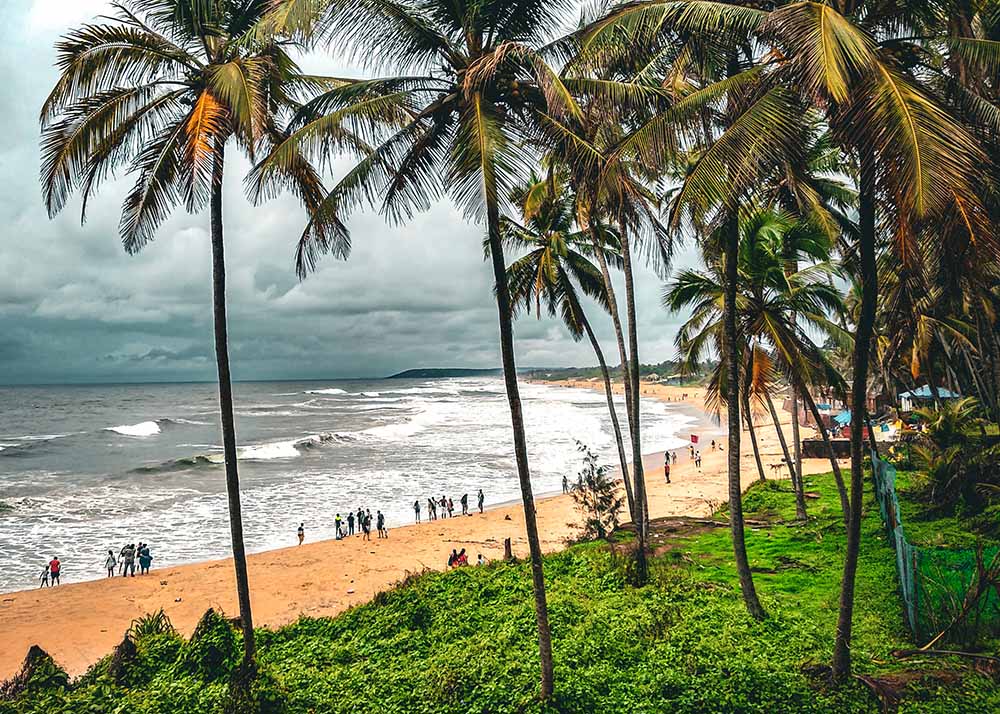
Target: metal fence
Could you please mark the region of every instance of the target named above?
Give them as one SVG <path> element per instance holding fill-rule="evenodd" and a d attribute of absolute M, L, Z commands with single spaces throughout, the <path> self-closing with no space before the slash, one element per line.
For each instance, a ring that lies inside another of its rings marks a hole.
<path fill-rule="evenodd" d="M 956 549 L 937 547 L 915 546 L 907 539 L 901 517 L 896 488 L 896 468 L 873 454 L 873 482 L 882 517 L 894 548 L 901 595 L 908 624 L 917 643 L 925 643 L 947 629 L 943 640 L 969 645 L 974 644 L 983 637 L 1000 636 L 1000 586 L 983 578 L 1000 564 L 1000 548 Z"/>

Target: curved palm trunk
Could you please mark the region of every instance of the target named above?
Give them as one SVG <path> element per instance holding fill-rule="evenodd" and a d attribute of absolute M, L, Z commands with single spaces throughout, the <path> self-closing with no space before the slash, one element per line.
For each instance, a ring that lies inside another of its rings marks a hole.
<path fill-rule="evenodd" d="M 762 482 L 766 480 L 765 473 L 760 453 L 750 408 L 749 395 L 745 393 L 742 403 L 744 416 L 751 442 L 759 479 Z"/>
<path fill-rule="evenodd" d="M 812 415 L 827 451 L 837 486 L 843 515 L 846 527 L 849 523 L 850 507 L 847 491 L 836 455 L 826 427 L 823 425 L 819 411 L 808 389 L 803 387 L 801 391 L 804 402 Z"/>
<path fill-rule="evenodd" d="M 592 226 L 588 230 L 602 274 L 608 298 L 612 321 L 616 336 L 620 362 L 622 367 L 624 384 L 624 392 L 630 442 L 635 431 L 632 395 L 632 386 L 630 375 L 629 363 L 616 295 L 610 273 L 599 236 Z M 634 508 L 629 512 L 633 523 L 638 523 L 638 515 Z"/>
<path fill-rule="evenodd" d="M 553 665 L 551 635 L 548 616 L 542 557 L 527 456 L 522 408 L 517 380 L 512 328 L 512 315 L 500 229 L 499 211 L 495 196 L 486 196 L 489 243 L 496 288 L 503 370 L 511 417 L 514 448 L 530 555 L 541 670 L 540 696 L 543 701 L 549 699 L 553 692 Z"/>
<path fill-rule="evenodd" d="M 749 376 L 753 370 L 754 355 L 753 351 L 748 345 L 748 366 L 746 371 L 747 377 L 742 389 L 742 407 L 744 420 L 747 426 L 751 441 L 754 456 L 758 472 L 759 481 L 766 481 L 766 478 L 756 436 L 750 405 L 750 380 Z"/>
<path fill-rule="evenodd" d="M 582 323 L 590 340 L 601 369 L 608 404 L 609 414 L 612 422 L 627 501 L 630 514 L 634 512 L 634 495 L 629 476 L 627 456 L 625 450 L 620 426 L 614 402 L 614 396 L 608 368 L 600 345 L 586 317 L 581 310 Z"/>
<path fill-rule="evenodd" d="M 875 239 L 875 176 L 872 156 L 862 150 L 861 154 L 859 203 L 860 253 L 860 278 L 862 289 L 861 312 L 856 331 L 853 361 L 852 395 L 850 519 L 847 534 L 847 547 L 840 596 L 839 613 L 832 666 L 833 677 L 837 681 L 844 681 L 851 673 L 851 644 L 855 583 L 860 545 L 864 466 L 863 441 L 862 429 L 866 422 L 867 390 L 870 348 L 873 334 L 878 292 Z"/>
<path fill-rule="evenodd" d="M 648 566 L 646 558 L 646 545 L 648 541 L 649 516 L 644 475 L 641 443 L 639 365 L 636 312 L 633 274 L 629 239 L 623 227 L 621 233 L 621 243 L 626 293 L 626 314 L 629 346 L 631 355 L 630 367 L 628 376 L 631 382 L 631 394 L 633 417 L 631 436 L 636 509 L 638 517 L 636 521 L 638 537 L 636 560 L 638 583 L 646 583 L 648 576 Z"/>
<path fill-rule="evenodd" d="M 738 338 L 736 322 L 736 302 L 738 271 L 739 226 L 735 214 L 728 219 L 726 230 L 725 267 L 726 282 L 724 300 L 725 357 L 727 363 L 728 377 L 726 393 L 728 428 L 728 463 L 730 527 L 737 571 L 745 604 L 751 616 L 759 620 L 767 616 L 756 593 L 746 550 L 740 468 L 740 448 L 741 434 L 739 402 L 739 370 L 740 360 L 737 348 Z"/>
<path fill-rule="evenodd" d="M 229 359 L 226 299 L 226 278 L 223 231 L 222 190 L 224 167 L 224 145 L 218 145 L 213 166 L 213 184 L 210 205 L 211 237 L 213 264 L 213 300 L 215 345 L 219 385 L 220 407 L 231 536 L 239 607 L 244 646 L 244 669 L 250 671 L 255 655 L 255 640 L 252 617 L 246 556 L 243 534 L 232 389 Z"/>
<path fill-rule="evenodd" d="M 796 501 L 796 517 L 800 520 L 805 520 L 807 517 L 804 498 L 804 492 L 798 481 L 793 461 L 782 429 L 780 423 L 779 416 L 769 394 L 766 394 L 766 400 L 772 420 L 783 454 L 790 476 Z"/>

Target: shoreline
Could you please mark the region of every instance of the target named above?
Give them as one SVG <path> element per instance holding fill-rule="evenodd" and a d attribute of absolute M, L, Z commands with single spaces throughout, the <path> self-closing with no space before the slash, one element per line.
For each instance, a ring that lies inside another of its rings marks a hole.
<path fill-rule="evenodd" d="M 521 557 L 527 556 L 523 511 L 519 499 L 485 508 L 485 512 L 398 527 L 389 532 L 389 538 L 362 541 L 360 537 L 312 542 L 294 546 L 294 534 L 288 535 L 291 546 L 247 555 L 255 625 L 278 628 L 303 616 L 331 616 L 365 602 L 417 571 L 445 569 L 450 549 L 466 548 L 473 563 L 480 552 L 489 560 L 502 559 L 504 539 L 510 537 L 514 554 Z M 134 578 L 119 577 L 65 584 L 55 588 L 23 590 L 0 595 L 0 681 L 15 675 L 31 645 L 39 645 L 73 676 L 79 675 L 118 644 L 134 618 L 163 608 L 181 634 L 188 636 L 209 606 L 228 613 L 238 612 L 231 558 L 164 567 Z M 709 451 L 707 440 L 726 434 L 699 406 L 703 389 L 643 385 L 642 395 L 686 407 L 684 413 L 701 417 L 691 430 L 707 435 L 700 443 L 704 465 L 699 472 L 688 459 L 686 449 L 678 447 L 678 462 L 671 470 L 672 484 L 663 483 L 663 453 L 646 454 L 643 458 L 651 517 L 691 515 L 704 516 L 725 499 L 728 487 L 723 451 Z M 559 493 L 536 494 L 535 499 L 542 549 L 547 553 L 562 549 L 578 532 L 579 515 L 570 496 Z M 765 465 L 775 460 L 778 444 L 773 431 L 760 427 L 758 436 Z M 745 487 L 758 477 L 752 455 L 744 449 L 742 474 Z M 828 471 L 827 462 L 803 460 L 803 474 Z M 603 390 L 603 384 L 543 382 L 548 385 Z"/>

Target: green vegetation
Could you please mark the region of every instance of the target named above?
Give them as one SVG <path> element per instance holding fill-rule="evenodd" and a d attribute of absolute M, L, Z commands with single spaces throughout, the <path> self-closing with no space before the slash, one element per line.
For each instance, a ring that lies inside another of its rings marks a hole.
<path fill-rule="evenodd" d="M 538 661 L 531 657 L 536 635 L 528 565 L 500 563 L 414 577 L 371 603 L 332 619 L 303 619 L 277 631 L 258 631 L 260 678 L 255 687 L 264 712 L 539 712 L 854 712 L 879 712 L 877 700 L 858 680 L 841 689 L 830 688 L 816 665 L 830 660 L 845 538 L 836 486 L 831 476 L 806 478 L 808 492 L 818 494 L 806 523 L 794 522 L 794 498 L 787 483 L 768 482 L 749 489 L 744 504 L 750 527 L 746 544 L 768 619 L 758 623 L 747 614 L 740 597 L 727 529 L 694 523 L 653 523 L 650 583 L 638 589 L 630 585 L 629 537 L 578 545 L 544 559 L 559 681 L 550 705 L 536 703 Z M 0 714 L 71 712 L 204 713 L 220 711 L 228 690 L 228 677 L 240 660 L 240 641 L 226 620 L 214 614 L 205 618 L 189 642 L 158 621 L 139 624 L 135 655 L 117 670 L 110 655 L 72 686 L 51 667 L 42 667 L 19 700 L 0 704 Z M 910 646 L 896 590 L 893 558 L 874 504 L 869 499 L 864 515 L 854 642 L 855 667 L 901 693 L 900 712 L 995 711 L 1000 705 L 1000 687 L 956 661 L 896 660 L 891 652 Z"/>
<path fill-rule="evenodd" d="M 956 506 L 946 509 L 936 508 L 921 498 L 913 485 L 922 482 L 926 477 L 921 472 L 898 470 L 897 475 L 897 491 L 899 498 L 902 519 L 908 539 L 915 545 L 955 548 L 974 548 L 980 541 L 987 545 L 1000 545 L 1000 504 L 994 504 L 977 513 L 966 513 Z"/>

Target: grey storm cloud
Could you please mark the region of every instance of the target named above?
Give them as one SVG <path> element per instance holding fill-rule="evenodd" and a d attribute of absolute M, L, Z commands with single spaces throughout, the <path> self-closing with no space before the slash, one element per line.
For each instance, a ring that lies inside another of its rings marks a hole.
<path fill-rule="evenodd" d="M 0 140 L 0 383 L 91 381 L 201 380 L 214 378 L 208 216 L 177 211 L 139 256 L 127 256 L 118 239 L 119 208 L 130 181 L 126 175 L 106 184 L 89 206 L 87 223 L 80 225 L 78 202 L 72 202 L 52 221 L 46 216 L 38 185 L 39 147 L 38 111 L 55 78 L 53 44 L 62 32 L 109 9 L 102 0 L 4 0 L 0 42 L 0 109 L 6 125 Z M 354 247 L 349 261 L 324 260 L 316 273 L 301 283 L 294 274 L 293 251 L 306 217 L 296 201 L 287 195 L 256 208 L 247 203 L 241 183 L 249 164 L 231 155 L 225 185 L 229 315 L 234 375 L 239 379 L 329 378 L 378 376 L 415 366 L 495 367 L 500 363 L 491 273 L 481 254 L 482 231 L 445 200 L 403 226 L 389 226 L 377 213 L 357 213 L 350 222 Z M 516 325 L 518 360 L 522 366 L 586 365 L 595 362 L 587 343 L 575 343 L 553 319 L 523 316 Z M 638 297 L 643 362 L 659 361 L 676 355 L 673 341 L 679 320 L 660 308 L 661 281 L 649 270 L 640 273 Z M 301 60 L 311 72 L 359 74 L 334 56 L 310 55 Z M 610 320 L 594 318 L 596 330 L 614 354 Z M 350 165 L 337 160 L 334 178 Z M 684 252 L 679 261 L 690 265 L 694 257 Z"/>

